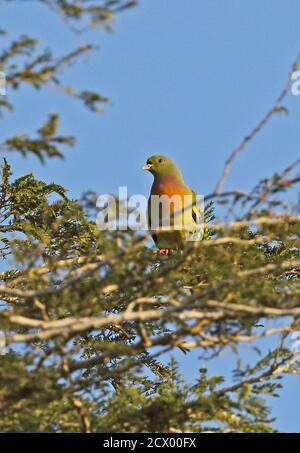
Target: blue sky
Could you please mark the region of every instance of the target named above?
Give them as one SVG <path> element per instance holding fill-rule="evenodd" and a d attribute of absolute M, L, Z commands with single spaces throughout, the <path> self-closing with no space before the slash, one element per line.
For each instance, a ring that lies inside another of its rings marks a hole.
<path fill-rule="evenodd" d="M 228 154 L 257 123 L 270 107 L 286 82 L 291 65 L 300 49 L 299 31 L 300 5 L 298 0 L 248 0 L 141 0 L 139 7 L 115 18 L 113 33 L 97 30 L 78 36 L 69 31 L 59 17 L 49 12 L 45 6 L 24 1 L 1 4 L 1 27 L 8 29 L 10 39 L 24 33 L 41 38 L 41 48 L 49 43 L 59 54 L 91 40 L 100 46 L 99 51 L 87 58 L 65 74 L 65 81 L 76 84 L 79 89 L 94 88 L 112 100 L 102 115 L 91 114 L 78 102 L 58 93 L 52 88 L 37 93 L 29 87 L 8 94 L 17 104 L 17 110 L 1 119 L 1 141 L 12 134 L 36 130 L 45 121 L 48 112 L 62 112 L 61 133 L 77 135 L 78 141 L 73 150 L 67 151 L 65 161 L 53 160 L 43 166 L 34 158 L 21 159 L 18 155 L 10 158 L 16 176 L 33 171 L 38 178 L 60 183 L 68 188 L 70 197 L 79 197 L 84 190 L 92 189 L 100 193 L 116 193 L 119 186 L 128 186 L 129 193 L 148 193 L 151 179 L 141 168 L 148 156 L 155 153 L 168 154 L 178 162 L 187 182 L 199 193 L 208 193 L 212 191 L 222 171 L 224 161 Z M 300 97 L 290 95 L 285 102 L 290 111 L 290 116 L 278 115 L 236 161 L 226 188 L 249 189 L 261 178 L 280 170 L 298 157 L 300 148 L 299 126 L 300 116 Z M 299 378 L 288 377 L 281 398 L 273 403 L 274 414 L 278 419 L 276 425 L 279 429 L 300 431 L 298 408 L 300 403 Z M 222 373 L 231 360 L 227 356 L 209 365 L 209 371 Z M 189 378 L 195 374 L 192 357 L 198 356 L 195 351 L 190 357 L 181 358 Z"/>

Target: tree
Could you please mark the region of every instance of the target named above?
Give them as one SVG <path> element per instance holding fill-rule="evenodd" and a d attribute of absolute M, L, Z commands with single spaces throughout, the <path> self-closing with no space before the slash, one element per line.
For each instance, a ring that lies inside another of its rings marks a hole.
<path fill-rule="evenodd" d="M 1 189 L 1 255 L 7 264 L 2 272 L 0 328 L 5 334 L 7 345 L 4 354 L 0 356 L 0 382 L 1 432 L 55 432 L 191 432 L 259 432 L 272 431 L 272 417 L 265 395 L 277 396 L 281 386 L 280 380 L 285 373 L 299 374 L 299 354 L 289 347 L 290 334 L 299 330 L 300 223 L 299 218 L 299 200 L 293 203 L 300 178 L 296 173 L 298 162 L 293 163 L 281 173 L 272 175 L 261 181 L 248 193 L 237 190 L 222 191 L 224 183 L 236 158 L 275 115 L 286 111 L 283 102 L 291 86 L 290 75 L 287 85 L 259 124 L 230 155 L 214 193 L 207 194 L 206 229 L 205 241 L 187 244 L 185 250 L 166 259 L 158 257 L 146 244 L 147 236 L 130 231 L 99 231 L 95 222 L 96 194 L 90 190 L 79 200 L 68 199 L 64 188 L 57 184 L 47 184 L 31 174 L 14 179 L 7 157 L 12 152 L 33 153 L 42 161 L 55 157 L 63 158 L 64 145 L 74 145 L 76 138 L 59 134 L 59 115 L 52 112 L 34 137 L 18 134 L 5 140 L 0 147 L 6 157 L 3 161 Z M 59 56 L 48 50 L 39 52 L 37 39 L 21 35 L 0 54 L 1 69 L 11 90 L 27 83 L 37 89 L 45 89 L 50 83 L 74 98 L 82 101 L 93 113 L 101 109 L 107 98 L 88 89 L 80 92 L 63 84 L 60 71 L 85 53 L 93 50 L 93 45 L 86 45 Z M 257 340 L 274 335 L 274 349 L 263 353 L 255 365 L 239 365 L 234 372 L 236 380 L 232 385 L 225 384 L 223 376 L 211 375 L 208 364 L 200 367 L 198 381 L 190 386 L 180 374 L 175 359 L 167 364 L 163 355 L 179 347 L 187 356 L 192 348 L 199 348 L 205 358 L 217 355 L 229 347 L 238 354 L 243 343 L 257 348 Z M 102 26 L 109 29 L 114 15 L 135 5 L 133 1 L 113 0 L 67 2 L 39 0 L 58 14 L 75 33 L 82 33 L 86 27 Z M 7 97 L 0 97 L 1 112 L 5 115 L 14 108 Z M 216 211 L 224 205 L 226 217 L 213 221 L 212 199 Z M 297 69 L 298 58 L 292 69 Z"/>

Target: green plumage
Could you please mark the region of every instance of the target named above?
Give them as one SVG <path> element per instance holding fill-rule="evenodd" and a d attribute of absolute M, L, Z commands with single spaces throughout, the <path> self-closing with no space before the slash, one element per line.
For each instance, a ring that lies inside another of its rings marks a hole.
<path fill-rule="evenodd" d="M 174 250 L 183 249 L 185 242 L 192 237 L 199 229 L 199 224 L 203 230 L 204 220 L 204 216 L 203 209 L 197 205 L 197 195 L 184 181 L 183 177 L 175 162 L 166 156 L 156 155 L 150 157 L 143 169 L 150 171 L 154 178 L 148 202 L 148 223 L 154 242 L 160 250 Z M 153 203 L 156 198 L 152 196 L 159 196 L 162 201 L 162 209 L 153 210 Z M 164 205 L 169 200 L 175 200 L 170 205 L 168 213 L 169 218 L 163 215 Z M 167 221 L 169 228 L 164 228 L 163 221 Z"/>

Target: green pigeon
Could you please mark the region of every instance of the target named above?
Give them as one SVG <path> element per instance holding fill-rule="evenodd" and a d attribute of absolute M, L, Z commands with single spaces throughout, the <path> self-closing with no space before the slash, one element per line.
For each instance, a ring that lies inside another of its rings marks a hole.
<path fill-rule="evenodd" d="M 154 155 L 148 158 L 147 163 L 142 170 L 147 170 L 152 174 L 154 178 L 148 202 L 148 226 L 154 241 L 159 250 L 159 254 L 165 255 L 169 255 L 172 250 L 182 250 L 187 239 L 191 240 L 190 235 L 196 232 L 202 218 L 199 207 L 197 204 L 197 195 L 184 181 L 182 174 L 176 164 L 171 158 L 161 155 Z M 161 206 L 157 206 L 157 200 L 161 200 Z M 166 203 L 169 203 L 168 208 Z"/>

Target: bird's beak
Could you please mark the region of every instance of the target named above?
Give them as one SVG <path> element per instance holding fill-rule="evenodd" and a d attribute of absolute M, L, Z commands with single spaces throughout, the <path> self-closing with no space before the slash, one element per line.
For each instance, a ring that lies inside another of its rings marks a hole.
<path fill-rule="evenodd" d="M 148 165 L 144 165 L 142 168 L 142 170 L 150 170 L 153 166 L 153 164 L 146 164 Z"/>

